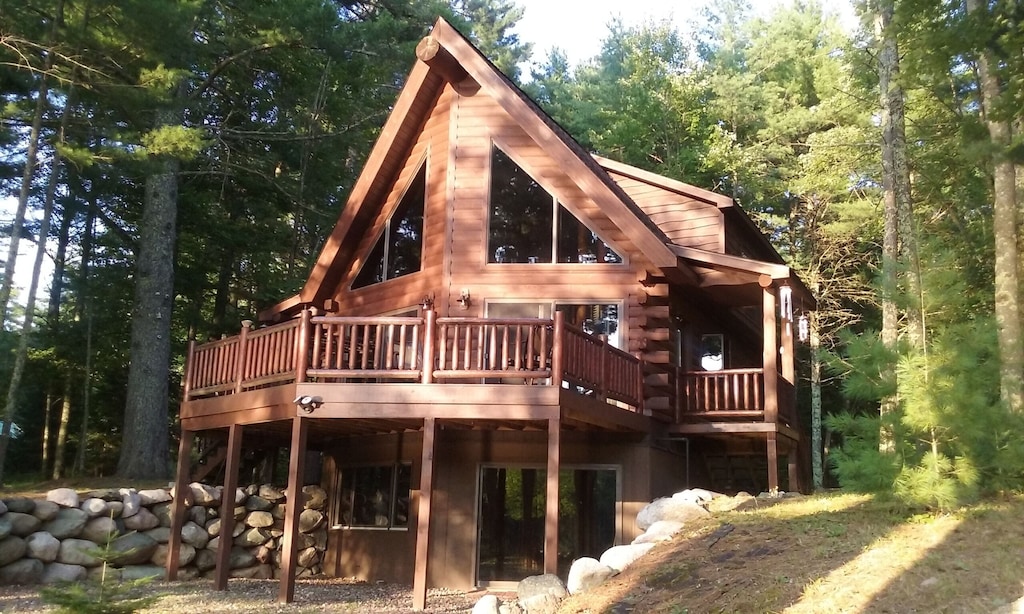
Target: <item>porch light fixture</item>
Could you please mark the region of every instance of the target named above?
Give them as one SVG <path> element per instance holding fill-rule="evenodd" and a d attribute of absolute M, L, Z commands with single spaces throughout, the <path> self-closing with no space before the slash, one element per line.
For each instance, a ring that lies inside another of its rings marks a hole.
<path fill-rule="evenodd" d="M 303 395 L 296 398 L 293 402 L 305 413 L 312 413 L 314 410 L 319 408 L 323 403 L 322 397 L 318 396 Z"/>
<path fill-rule="evenodd" d="M 471 304 L 471 295 L 469 289 L 461 289 L 459 298 L 457 300 L 462 310 L 468 310 Z"/>
<path fill-rule="evenodd" d="M 800 342 L 807 342 L 809 338 L 809 321 L 806 314 L 801 314 L 798 319 L 798 338 Z"/>

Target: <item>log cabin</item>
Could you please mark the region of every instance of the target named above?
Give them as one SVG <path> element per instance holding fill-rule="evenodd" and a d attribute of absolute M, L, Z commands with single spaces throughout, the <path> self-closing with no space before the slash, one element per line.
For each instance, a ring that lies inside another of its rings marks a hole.
<path fill-rule="evenodd" d="M 261 327 L 245 321 L 238 335 L 189 348 L 180 415 L 181 435 L 176 488 L 186 489 L 197 436 L 219 440 L 225 493 L 236 489 L 243 450 L 275 445 L 288 450 L 287 506 L 279 599 L 292 601 L 301 487 L 312 480 L 329 491 L 329 536 L 324 574 L 412 584 L 414 608 L 423 609 L 428 587 L 499 587 L 537 573 L 565 573 L 571 561 L 636 537 L 635 515 L 649 500 L 697 485 L 723 491 L 800 489 L 805 437 L 796 417 L 794 324 L 815 299 L 738 205 L 728 197 L 587 152 L 448 23 L 440 19 L 417 48 L 415 65 L 305 285 L 294 295 L 260 314 Z M 178 497 L 167 575 L 174 579 L 183 506 Z M 220 548 L 215 584 L 227 588 L 229 548 Z M 231 498 L 225 496 L 222 533 L 231 534 Z"/>

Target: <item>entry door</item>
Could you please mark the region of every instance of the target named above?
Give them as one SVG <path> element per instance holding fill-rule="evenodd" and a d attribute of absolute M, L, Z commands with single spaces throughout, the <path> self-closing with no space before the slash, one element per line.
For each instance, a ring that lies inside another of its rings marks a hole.
<path fill-rule="evenodd" d="M 546 471 L 542 469 L 515 467 L 483 467 L 480 472 L 477 583 L 482 586 L 494 582 L 516 582 L 528 576 L 543 573 Z M 560 472 L 558 571 L 563 577 L 574 559 L 586 556 L 597 558 L 614 543 L 616 531 L 617 470 L 613 469 L 567 469 Z"/>

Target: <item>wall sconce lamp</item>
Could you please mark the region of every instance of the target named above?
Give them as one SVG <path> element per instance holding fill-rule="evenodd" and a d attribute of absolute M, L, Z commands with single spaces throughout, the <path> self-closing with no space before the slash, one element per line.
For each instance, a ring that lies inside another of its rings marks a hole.
<path fill-rule="evenodd" d="M 324 400 L 319 396 L 314 396 L 305 395 L 295 398 L 294 403 L 305 413 L 310 413 L 322 406 Z"/>
<path fill-rule="evenodd" d="M 462 310 L 468 310 L 471 304 L 471 295 L 469 289 L 461 289 L 459 298 L 457 300 Z"/>
<path fill-rule="evenodd" d="M 420 308 L 424 311 L 432 310 L 434 304 L 434 300 L 433 295 L 425 295 L 419 304 Z"/>

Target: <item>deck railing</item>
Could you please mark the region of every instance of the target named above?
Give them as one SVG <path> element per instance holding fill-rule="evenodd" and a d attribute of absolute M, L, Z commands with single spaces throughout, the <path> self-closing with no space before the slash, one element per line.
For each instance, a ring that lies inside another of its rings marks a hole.
<path fill-rule="evenodd" d="M 520 383 L 560 385 L 563 381 L 601 399 L 616 401 L 641 412 L 643 401 L 640 360 L 565 322 L 561 314 L 552 319 L 532 319 L 436 317 L 432 310 L 423 317 L 357 317 L 311 316 L 306 311 L 299 319 L 253 331 L 247 322 L 239 335 L 199 345 L 190 345 L 184 388 L 186 400 L 222 395 L 289 382 L 317 381 L 330 382 L 361 382 L 413 381 L 425 383 Z"/>
<path fill-rule="evenodd" d="M 776 379 L 776 393 L 774 401 L 765 394 L 764 370 L 760 368 L 747 368 L 712 371 L 687 372 L 679 370 L 676 377 L 678 388 L 676 393 L 677 405 L 676 421 L 683 422 L 688 417 L 711 419 L 764 419 L 773 422 L 777 417 L 790 425 L 796 425 L 795 387 L 777 374 Z"/>

